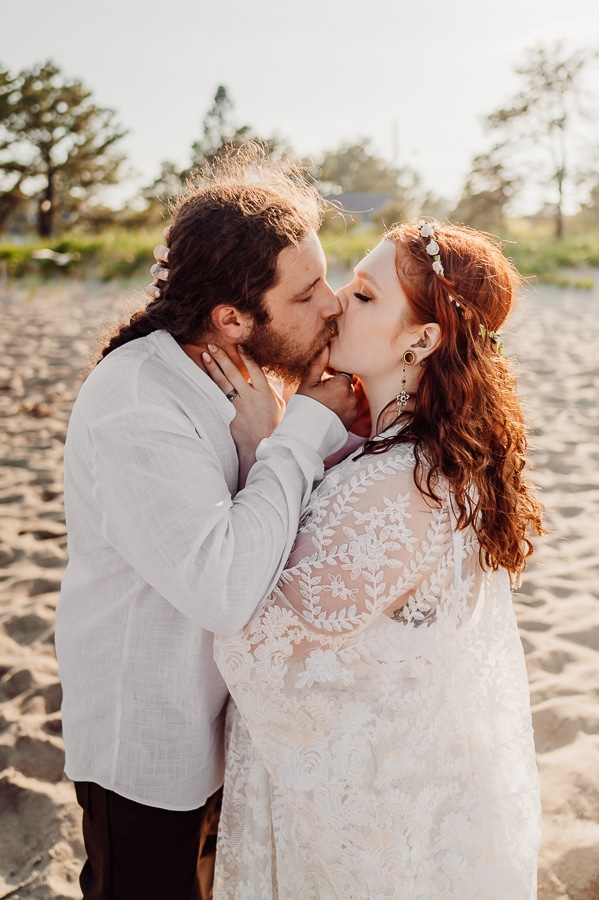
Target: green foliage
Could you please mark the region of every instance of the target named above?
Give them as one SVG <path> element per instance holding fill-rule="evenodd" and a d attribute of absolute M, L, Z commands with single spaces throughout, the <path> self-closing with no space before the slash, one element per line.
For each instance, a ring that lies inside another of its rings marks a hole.
<path fill-rule="evenodd" d="M 346 214 L 327 213 L 325 222 L 327 230 L 338 233 L 344 233 L 354 228 L 373 228 L 380 231 L 394 223 L 408 218 L 438 203 L 433 197 L 423 192 L 419 175 L 408 166 L 395 167 L 371 151 L 369 140 L 363 139 L 355 143 L 343 143 L 336 149 L 327 152 L 317 166 L 313 166 L 312 173 L 322 194 L 343 205 Z"/>
<path fill-rule="evenodd" d="M 142 189 L 141 194 L 142 197 L 148 205 L 148 213 L 155 218 L 159 208 L 166 208 L 170 199 L 176 196 L 181 190 L 183 186 L 183 174 L 179 168 L 173 163 L 169 161 L 163 161 L 157 178 L 150 184 Z"/>
<path fill-rule="evenodd" d="M 323 186 L 325 194 L 340 191 L 347 193 L 367 191 L 387 193 L 393 197 L 398 191 L 398 172 L 383 159 L 371 151 L 369 142 L 366 138 L 356 143 L 343 143 L 337 149 L 326 152 L 319 164 L 320 173 L 318 179 Z"/>
<path fill-rule="evenodd" d="M 592 279 L 569 275 L 567 270 L 590 267 L 599 269 L 599 231 L 587 236 L 563 241 L 540 235 L 531 235 L 530 228 L 525 228 L 522 223 L 515 223 L 520 234 L 505 241 L 503 248 L 505 255 L 512 259 L 520 272 L 526 276 L 533 276 L 544 282 L 586 288 L 593 285 Z M 361 230 L 357 229 L 342 231 L 329 229 L 326 225 L 319 234 L 331 268 L 353 268 L 366 253 L 377 245 L 381 236 L 381 229 Z M 516 230 L 512 221 L 512 231 Z"/>
<path fill-rule="evenodd" d="M 251 138 L 251 126 L 235 124 L 233 111 L 234 107 L 233 103 L 227 92 L 226 86 L 218 85 L 212 105 L 205 115 L 202 124 L 202 136 L 192 144 L 191 170 L 210 163 L 226 148 L 238 147 Z"/>
<path fill-rule="evenodd" d="M 589 193 L 587 201 L 581 205 L 580 211 L 573 219 L 572 224 L 573 226 L 572 231 L 593 232 L 599 231 L 599 181 L 595 174 L 595 182 Z"/>
<path fill-rule="evenodd" d="M 251 140 L 259 142 L 269 154 L 284 153 L 288 151 L 280 141 L 273 137 L 264 139 L 257 136 L 251 126 L 237 124 L 235 120 L 234 105 L 224 85 L 218 85 L 211 107 L 205 115 L 201 125 L 201 137 L 191 145 L 190 165 L 182 170 L 172 161 L 163 161 L 157 178 L 150 184 L 142 189 L 141 197 L 147 205 L 145 213 L 140 216 L 149 223 L 168 207 L 169 201 L 180 192 L 188 178 L 192 178 L 197 169 L 210 164 L 218 157 L 234 149 Z"/>
<path fill-rule="evenodd" d="M 221 155 L 228 153 L 249 141 L 256 141 L 262 145 L 268 154 L 282 154 L 288 151 L 275 137 L 263 138 L 257 135 L 251 126 L 236 124 L 233 103 L 224 85 L 218 85 L 213 101 L 202 122 L 202 133 L 200 138 L 192 144 L 190 168 L 183 171 L 180 176 L 184 180 L 197 169 L 210 164 Z"/>
<path fill-rule="evenodd" d="M 153 247 L 162 241 L 160 228 L 140 230 L 114 229 L 95 236 L 75 233 L 64 235 L 59 239 L 49 242 L 32 241 L 25 244 L 0 243 L 0 267 L 4 267 L 8 275 L 15 278 L 32 275 L 57 276 L 67 273 L 84 278 L 99 278 L 103 280 L 139 277 L 143 285 L 150 282 L 149 269 L 153 262 Z M 354 266 L 367 251 L 374 248 L 380 239 L 381 230 L 353 230 L 342 234 L 325 228 L 321 232 L 322 242 L 331 266 L 340 267 Z M 50 250 L 57 254 L 67 254 L 74 258 L 60 266 L 51 259 L 35 259 L 34 254 L 40 250 Z"/>
<path fill-rule="evenodd" d="M 329 263 L 330 267 L 348 267 L 352 268 L 371 250 L 379 243 L 383 229 L 350 229 L 342 230 L 329 228 L 326 224 L 321 230 L 319 236 Z"/>
<path fill-rule="evenodd" d="M 554 281 L 559 275 L 559 270 L 586 267 L 599 267 L 599 234 L 591 236 L 558 241 L 551 238 L 528 236 L 520 236 L 514 242 L 506 243 L 503 251 L 513 259 L 520 272 L 525 275 L 537 275 L 541 280 Z"/>
<path fill-rule="evenodd" d="M 566 288 L 574 288 L 582 290 L 593 290 L 595 287 L 595 280 L 591 278 L 573 278 L 567 275 L 550 273 L 539 278 L 539 281 L 559 287 Z"/>
<path fill-rule="evenodd" d="M 0 262 L 9 276 L 18 277 L 29 275 L 40 275 L 52 277 L 68 274 L 74 274 L 86 278 L 112 279 L 138 277 L 146 284 L 151 280 L 149 270 L 154 261 L 152 252 L 155 245 L 162 242 L 160 229 L 133 231 L 126 229 L 117 229 L 95 236 L 73 233 L 43 244 L 38 241 L 20 245 L 0 242 Z M 35 253 L 49 250 L 60 258 L 60 263 L 52 259 L 35 259 Z"/>
<path fill-rule="evenodd" d="M 501 160 L 491 153 L 474 157 L 459 203 L 449 214 L 448 218 L 454 222 L 465 223 L 474 228 L 490 232 L 502 231 L 505 227 L 506 207 L 514 197 L 521 184 L 521 179 L 507 173 Z"/>
<path fill-rule="evenodd" d="M 153 247 L 162 242 L 161 223 L 149 229 L 114 228 L 95 235 L 77 232 L 67 233 L 49 242 L 31 241 L 21 244 L 0 241 L 0 272 L 15 278 L 26 276 L 95 278 L 103 280 L 136 279 L 141 287 L 151 280 L 149 269 L 153 262 Z M 512 259 L 521 273 L 549 283 L 585 288 L 592 285 L 592 279 L 567 271 L 590 267 L 599 269 L 599 228 L 564 241 L 556 241 L 543 231 L 543 224 L 533 227 L 528 220 L 510 220 L 502 232 L 496 232 L 504 241 L 504 253 Z M 383 227 L 361 228 L 347 228 L 341 218 L 331 222 L 325 221 L 320 236 L 331 271 L 352 269 L 380 240 Z M 41 250 L 44 258 L 34 258 Z"/>
<path fill-rule="evenodd" d="M 4 220 L 27 198 L 35 197 L 38 208 L 38 233 L 45 238 L 51 236 L 55 229 L 57 213 L 72 224 L 77 218 L 77 212 L 93 195 L 99 187 L 117 183 L 123 158 L 113 147 L 126 133 L 114 121 L 115 112 L 95 106 L 90 93 L 79 80 L 68 80 L 52 61 L 15 74 L 0 68 L 0 213 L 4 213 Z"/>
<path fill-rule="evenodd" d="M 564 235 L 564 196 L 590 176 L 585 170 L 587 149 L 582 138 L 595 110 L 587 108 L 584 81 L 588 67 L 599 58 L 597 51 L 577 50 L 569 53 L 563 40 L 549 44 L 540 43 L 529 49 L 524 63 L 515 70 L 521 77 L 521 89 L 508 104 L 488 116 L 487 123 L 496 140 L 491 156 L 500 160 L 503 169 L 521 175 L 523 184 L 533 177 L 555 210 L 555 236 L 559 241 Z"/>

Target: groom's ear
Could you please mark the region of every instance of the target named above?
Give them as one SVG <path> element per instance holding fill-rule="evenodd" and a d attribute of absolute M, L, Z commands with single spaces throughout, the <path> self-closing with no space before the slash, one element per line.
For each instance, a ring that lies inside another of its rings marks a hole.
<path fill-rule="evenodd" d="M 219 338 L 223 341 L 236 344 L 244 342 L 251 331 L 252 321 L 250 314 L 242 313 L 234 306 L 222 304 L 214 308 L 211 314 L 212 327 L 217 344 Z"/>

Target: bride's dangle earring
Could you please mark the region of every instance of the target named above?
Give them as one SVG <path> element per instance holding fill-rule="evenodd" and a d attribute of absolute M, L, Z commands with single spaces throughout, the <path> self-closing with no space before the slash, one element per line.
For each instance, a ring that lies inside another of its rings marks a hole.
<path fill-rule="evenodd" d="M 403 364 L 401 389 L 395 399 L 398 407 L 398 412 L 401 413 L 405 408 L 410 398 L 410 394 L 406 390 L 406 366 L 411 366 L 416 362 L 417 358 L 416 353 L 409 349 L 403 352 L 402 358 Z"/>

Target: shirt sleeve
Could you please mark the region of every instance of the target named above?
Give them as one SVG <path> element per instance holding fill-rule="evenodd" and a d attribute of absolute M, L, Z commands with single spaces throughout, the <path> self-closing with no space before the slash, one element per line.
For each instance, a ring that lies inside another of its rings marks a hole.
<path fill-rule="evenodd" d="M 107 416 L 91 429 L 97 498 L 102 514 L 102 536 L 143 579 L 184 614 L 208 630 L 232 635 L 246 623 L 256 606 L 273 587 L 285 563 L 315 479 L 323 476 L 323 459 L 346 441 L 347 433 L 338 417 L 323 405 L 305 396 L 293 398 L 280 424 L 271 437 L 260 444 L 245 487 L 232 498 L 213 446 L 199 435 L 187 417 L 173 409 L 143 407 L 128 411 L 126 415 Z"/>

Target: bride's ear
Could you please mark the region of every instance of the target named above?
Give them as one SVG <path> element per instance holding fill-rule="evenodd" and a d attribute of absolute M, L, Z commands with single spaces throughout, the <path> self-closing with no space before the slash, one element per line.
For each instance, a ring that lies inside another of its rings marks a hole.
<path fill-rule="evenodd" d="M 419 362 L 420 362 L 432 353 L 437 347 L 440 341 L 441 335 L 441 330 L 438 323 L 429 323 L 419 328 L 419 340 L 412 344 L 412 347 L 417 354 Z"/>

